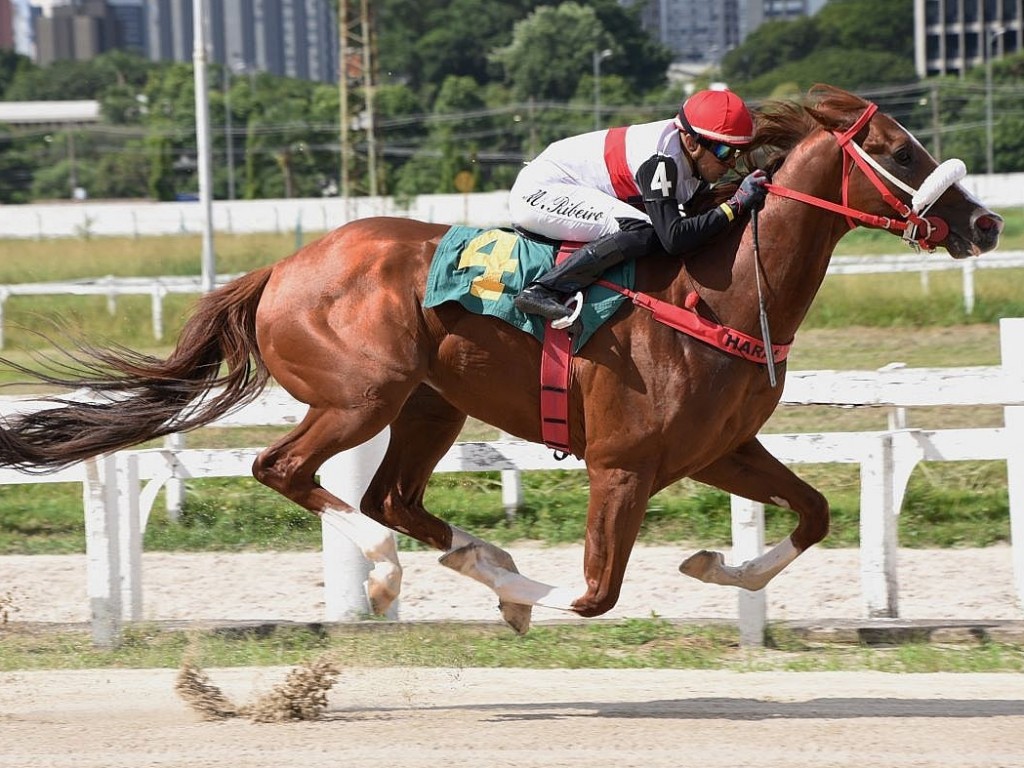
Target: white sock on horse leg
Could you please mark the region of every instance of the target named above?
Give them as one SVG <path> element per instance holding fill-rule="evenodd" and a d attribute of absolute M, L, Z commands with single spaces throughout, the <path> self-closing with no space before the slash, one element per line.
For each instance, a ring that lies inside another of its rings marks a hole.
<path fill-rule="evenodd" d="M 752 591 L 761 589 L 799 555 L 800 551 L 793 544 L 788 536 L 769 551 L 740 565 L 726 565 L 722 553 L 704 550 L 689 557 L 680 567 L 680 572 L 707 583 L 712 583 L 727 586 L 736 586 Z"/>
<path fill-rule="evenodd" d="M 340 531 L 354 543 L 374 567 L 369 575 L 370 581 L 383 587 L 395 596 L 399 594 L 401 584 L 402 570 L 399 559 L 394 536 L 391 530 L 363 514 L 355 511 L 344 511 L 328 508 L 321 514 L 322 524 L 331 526 Z"/>
<path fill-rule="evenodd" d="M 468 547 L 469 556 L 462 558 L 456 567 L 453 563 L 449 566 L 491 588 L 498 596 L 501 601 L 527 605 L 534 605 L 568 611 L 572 611 L 572 604 L 578 594 L 565 588 L 551 586 L 528 578 L 516 572 L 511 556 L 507 552 L 452 525 L 452 544 L 446 555 Z"/>
<path fill-rule="evenodd" d="M 736 580 L 734 585 L 752 591 L 756 591 L 763 588 L 780 572 L 800 554 L 788 536 L 768 551 L 738 566 L 723 566 L 723 570 Z"/>

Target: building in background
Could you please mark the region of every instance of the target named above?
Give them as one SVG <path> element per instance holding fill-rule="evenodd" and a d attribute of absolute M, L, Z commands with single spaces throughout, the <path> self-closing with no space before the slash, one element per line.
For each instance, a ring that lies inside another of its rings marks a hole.
<path fill-rule="evenodd" d="M 641 22 L 645 30 L 673 52 L 676 62 L 712 65 L 716 63 L 729 51 L 741 44 L 752 31 L 767 21 L 789 20 L 816 13 L 828 0 L 718 0 L 712 3 L 705 0 L 621 0 L 627 4 L 642 3 Z"/>
<path fill-rule="evenodd" d="M 193 61 L 193 0 L 0 0 L 0 36 L 3 32 L 4 10 L 22 3 L 35 19 L 32 28 L 34 61 L 44 66 L 58 59 L 85 60 L 111 49 L 132 50 L 155 61 Z M 330 0 L 205 0 L 210 61 L 231 67 L 236 72 L 266 71 L 276 75 L 325 82 L 337 82 L 338 28 Z"/>
<path fill-rule="evenodd" d="M 0 49 L 5 50 L 15 50 L 14 25 L 14 12 L 11 0 L 0 0 Z"/>
<path fill-rule="evenodd" d="M 109 13 L 113 18 L 116 30 L 116 43 L 115 47 L 134 52 L 144 56 L 148 56 L 148 45 L 145 0 L 106 0 Z"/>
<path fill-rule="evenodd" d="M 338 29 L 333 10 L 328 0 L 207 0 L 211 61 L 231 67 L 235 71 L 264 71 L 277 75 L 323 82 L 337 82 Z M 149 55 L 154 60 L 192 61 L 193 0 L 147 0 Z"/>
<path fill-rule="evenodd" d="M 14 49 L 17 53 L 24 55 L 34 60 L 36 55 L 34 31 L 34 17 L 42 12 L 27 0 L 11 0 L 13 19 L 12 23 L 13 27 Z"/>
<path fill-rule="evenodd" d="M 923 78 L 938 75 L 962 75 L 971 68 L 982 65 L 990 58 L 998 58 L 1020 50 L 1022 29 L 1022 0 L 998 2 L 991 0 L 914 0 L 915 26 L 915 66 L 918 76 Z"/>
<path fill-rule="evenodd" d="M 644 29 L 672 52 L 676 62 L 689 63 L 713 63 L 719 60 L 726 52 L 739 44 L 740 30 L 738 8 L 741 0 L 726 0 L 710 3 L 699 0 L 652 0 L 645 4 L 641 14 L 641 23 Z"/>
<path fill-rule="evenodd" d="M 53 2 L 44 5 L 34 4 L 39 10 L 32 21 L 35 59 L 42 67 L 56 60 L 88 60 L 106 51 L 114 49 L 131 50 L 145 56 L 144 17 L 144 0 L 75 0 L 63 3 Z"/>

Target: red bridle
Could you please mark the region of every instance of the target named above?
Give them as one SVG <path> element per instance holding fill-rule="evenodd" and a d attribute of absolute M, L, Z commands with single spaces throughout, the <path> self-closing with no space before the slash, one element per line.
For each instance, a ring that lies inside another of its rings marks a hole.
<path fill-rule="evenodd" d="M 832 131 L 844 152 L 843 163 L 842 205 L 773 183 L 768 183 L 768 189 L 771 193 L 844 215 L 851 229 L 861 224 L 899 233 L 906 239 L 926 250 L 932 250 L 947 236 L 949 229 L 945 221 L 936 217 L 923 217 L 916 213 L 887 187 L 877 172 L 854 144 L 853 138 L 870 120 L 878 108 L 876 104 L 870 102 L 865 110 L 846 131 Z M 858 167 L 902 220 L 871 214 L 854 209 L 849 206 L 849 182 L 854 166 Z M 917 237 L 916 232 L 923 232 L 923 236 Z"/>

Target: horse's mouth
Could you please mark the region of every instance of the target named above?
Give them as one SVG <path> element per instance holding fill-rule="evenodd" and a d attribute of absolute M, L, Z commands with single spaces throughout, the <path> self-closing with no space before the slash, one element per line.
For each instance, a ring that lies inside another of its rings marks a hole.
<path fill-rule="evenodd" d="M 985 211 L 975 216 L 970 222 L 970 236 L 964 236 L 954 231 L 950 232 L 943 246 L 955 260 L 979 256 L 995 249 L 998 244 L 1004 223 L 1002 217 L 989 211 Z"/>

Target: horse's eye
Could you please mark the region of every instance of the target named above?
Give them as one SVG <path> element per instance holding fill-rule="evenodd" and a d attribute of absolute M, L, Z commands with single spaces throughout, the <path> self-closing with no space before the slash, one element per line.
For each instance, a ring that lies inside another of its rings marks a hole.
<path fill-rule="evenodd" d="M 908 146 L 904 145 L 897 149 L 893 154 L 894 159 L 901 165 L 905 166 L 910 164 L 912 157 L 912 152 Z"/>

